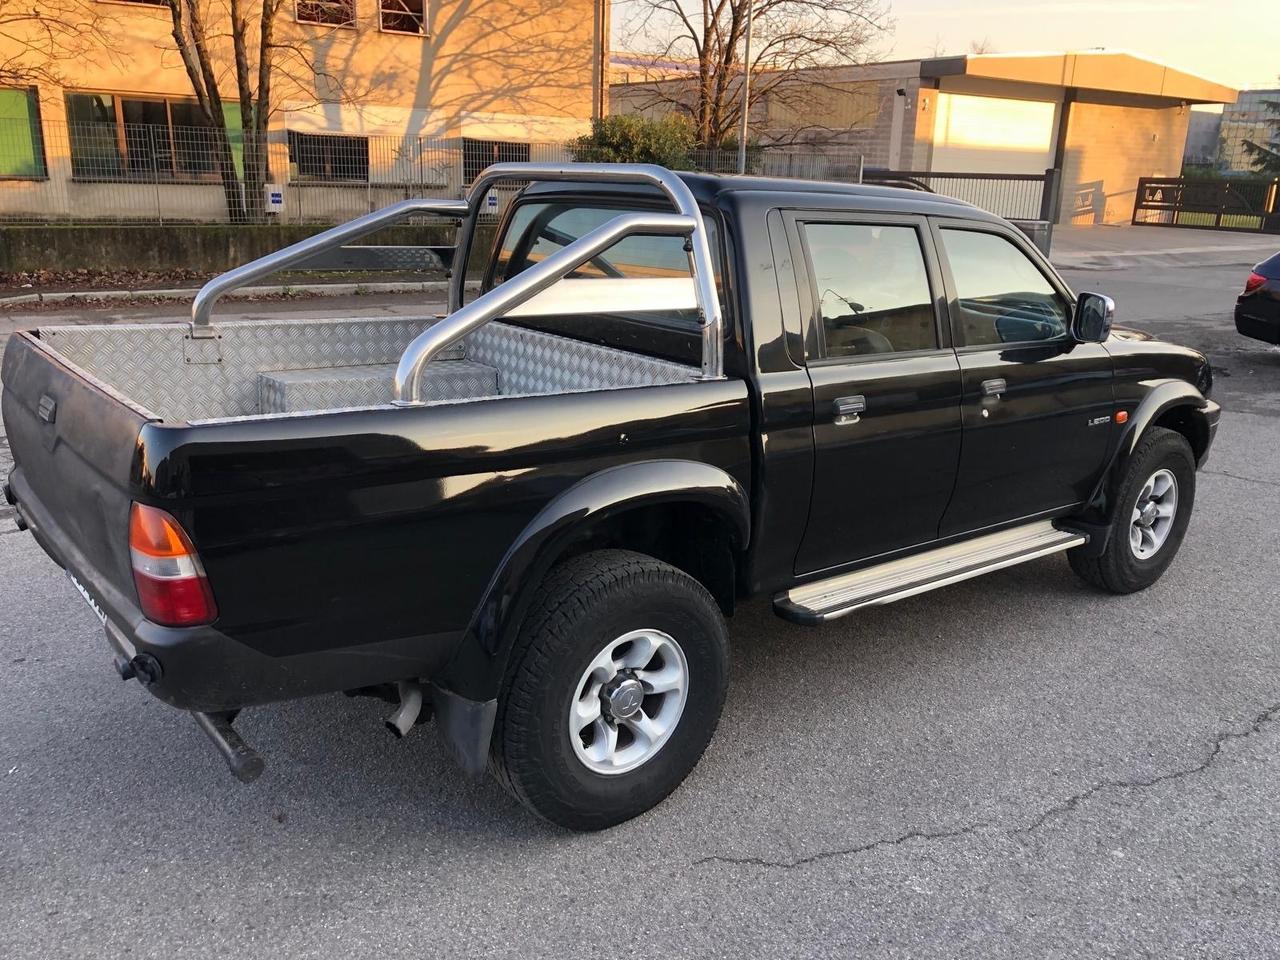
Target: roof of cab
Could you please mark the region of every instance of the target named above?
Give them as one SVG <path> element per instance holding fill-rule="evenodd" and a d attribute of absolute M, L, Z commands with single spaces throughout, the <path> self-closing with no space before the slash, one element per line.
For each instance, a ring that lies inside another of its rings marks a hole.
<path fill-rule="evenodd" d="M 714 206 L 727 195 L 770 194 L 772 199 L 792 194 L 846 198 L 869 201 L 866 207 L 882 212 L 890 211 L 983 220 L 999 219 L 987 211 L 962 201 L 923 190 L 909 188 L 773 177 L 677 172 L 700 203 Z M 584 192 L 658 195 L 658 188 L 626 183 L 556 181 L 534 182 L 524 190 L 526 194 Z"/>

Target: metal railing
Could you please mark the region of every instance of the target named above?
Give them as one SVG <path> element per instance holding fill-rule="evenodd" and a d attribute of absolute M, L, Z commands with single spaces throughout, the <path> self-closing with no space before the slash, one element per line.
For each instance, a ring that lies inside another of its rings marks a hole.
<path fill-rule="evenodd" d="M 231 128 L 223 140 L 209 127 L 193 126 L 9 120 L 0 118 L 0 223 L 123 224 L 177 224 L 242 222 L 338 224 L 405 199 L 426 196 L 462 197 L 475 173 L 516 147 L 521 158 L 557 163 L 572 159 L 568 146 L 558 143 L 502 144 L 456 137 L 374 136 L 289 130 L 270 130 L 266 142 L 267 183 L 246 187 L 244 133 Z M 263 195 L 245 196 L 250 189 Z"/>
<path fill-rule="evenodd" d="M 393 401 L 397 406 L 421 405 L 420 381 L 422 371 L 435 355 L 471 331 L 525 303 L 622 239 L 636 234 L 690 236 L 699 228 L 693 218 L 685 215 L 655 213 L 621 213 L 560 250 L 487 292 L 430 327 L 409 344 L 399 362 L 394 376 Z M 704 340 L 703 379 L 719 379 L 719 351 L 708 356 Z M 719 331 L 719 323 L 703 319 L 703 329 Z M 566 283 L 592 284 L 592 280 L 566 281 Z M 569 314 L 584 311 L 565 310 Z"/>
<path fill-rule="evenodd" d="M 208 127 L 157 123 L 63 122 L 0 119 L 0 223 L 161 224 L 245 222 L 339 223 L 401 201 L 424 196 L 463 197 L 481 169 L 508 160 L 555 164 L 576 160 L 574 143 L 526 143 L 403 135 L 366 135 L 276 129 L 267 133 L 268 184 L 246 186 L 244 133 L 229 128 L 225 140 Z M 973 203 L 1011 219 L 1044 219 L 1045 201 L 1054 191 L 1046 176 L 869 170 L 857 149 L 837 146 L 773 146 L 748 149 L 748 174 L 842 182 L 896 182 L 908 177 L 931 191 Z M 676 169 L 725 174 L 736 171 L 736 150 L 694 150 L 671 164 Z M 482 217 L 498 215 L 510 193 L 488 199 Z M 261 189 L 264 196 L 247 197 L 244 191 Z"/>
<path fill-rule="evenodd" d="M 691 219 L 696 227 L 690 236 L 689 260 L 703 322 L 703 376 L 716 379 L 722 375 L 722 312 L 714 284 L 714 268 L 702 213 L 688 186 L 674 172 L 656 165 L 640 164 L 573 163 L 557 165 L 531 164 L 496 164 L 482 173 L 470 188 L 469 199 L 473 211 L 478 210 L 493 186 L 504 181 L 576 181 L 649 184 L 662 190 L 671 201 L 677 212 Z M 456 263 L 466 263 L 477 217 L 473 216 L 462 224 L 457 238 Z M 450 309 L 456 309 L 460 305 L 465 278 L 462 271 L 455 270 L 450 286 Z"/>
<path fill-rule="evenodd" d="M 403 201 L 335 227 L 228 271 L 207 282 L 196 294 L 192 304 L 191 336 L 196 339 L 212 338 L 211 313 L 218 299 L 226 293 L 313 258 L 317 254 L 337 248 L 346 243 L 413 216 L 466 217 L 470 209 L 467 202 L 458 200 L 414 199 Z"/>
<path fill-rule="evenodd" d="M 404 201 L 281 249 L 221 275 L 203 286 L 192 303 L 191 337 L 208 338 L 216 335 L 209 319 L 219 296 L 410 216 L 425 214 L 463 218 L 459 246 L 463 258 L 491 188 L 499 182 L 575 181 L 650 184 L 664 191 L 677 211 L 673 214 L 636 212 L 619 215 L 467 305 L 461 306 L 462 280 L 457 271 L 450 288 L 450 316 L 428 328 L 407 346 L 398 364 L 394 382 L 394 401 L 400 405 L 420 405 L 420 373 L 433 356 L 465 334 L 527 302 L 625 237 L 642 234 L 687 236 L 689 264 L 702 328 L 702 379 L 723 378 L 723 316 L 715 286 L 710 247 L 702 214 L 689 188 L 676 174 L 659 166 L 639 164 L 495 164 L 478 175 L 465 200 L 423 199 Z"/>
<path fill-rule="evenodd" d="M 1053 223 L 1057 218 L 1058 170 L 1050 169 L 1041 174 L 1009 174 L 887 170 L 869 169 L 864 171 L 863 182 L 913 187 L 967 202 L 1009 220 L 1042 220 Z"/>
<path fill-rule="evenodd" d="M 1139 178 L 1132 221 L 1136 225 L 1151 225 L 1217 229 L 1257 232 L 1280 233 L 1280 180 L 1243 179 Z"/>

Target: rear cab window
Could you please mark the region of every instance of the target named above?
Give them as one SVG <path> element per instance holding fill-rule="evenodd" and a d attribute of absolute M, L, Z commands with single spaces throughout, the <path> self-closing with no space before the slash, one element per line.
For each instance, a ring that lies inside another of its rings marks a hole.
<path fill-rule="evenodd" d="M 691 365 L 700 366 L 702 354 L 700 321 L 696 307 L 652 307 L 645 303 L 621 303 L 606 313 L 506 318 L 505 322 Z M 481 283 L 484 292 L 514 277 L 620 214 L 654 208 L 602 200 L 557 198 L 522 200 L 505 220 Z M 569 275 L 575 279 L 611 278 L 659 280 L 689 278 L 691 273 L 683 236 L 631 236 L 623 239 Z M 722 281 L 721 233 L 714 213 L 703 210 L 716 276 L 716 283 L 725 313 L 726 337 L 731 324 Z"/>

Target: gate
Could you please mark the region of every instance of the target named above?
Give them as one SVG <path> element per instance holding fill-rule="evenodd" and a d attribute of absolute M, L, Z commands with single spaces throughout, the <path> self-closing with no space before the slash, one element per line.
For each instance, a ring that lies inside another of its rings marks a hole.
<path fill-rule="evenodd" d="M 1133 225 L 1154 225 L 1259 232 L 1280 233 L 1280 180 L 1157 178 L 1139 178 L 1132 221 Z"/>

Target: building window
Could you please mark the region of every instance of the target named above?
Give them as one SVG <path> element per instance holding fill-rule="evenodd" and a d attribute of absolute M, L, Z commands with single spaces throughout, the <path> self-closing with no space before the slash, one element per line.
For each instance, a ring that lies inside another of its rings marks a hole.
<path fill-rule="evenodd" d="M 340 181 L 368 182 L 369 177 L 369 156 L 367 137 L 325 134 L 307 134 L 288 131 L 288 146 L 291 180 Z"/>
<path fill-rule="evenodd" d="M 332 26 L 355 27 L 356 16 L 355 0 L 297 0 L 295 17 L 298 22 Z"/>
<path fill-rule="evenodd" d="M 23 89 L 0 89 L 0 178 L 40 179 L 47 176 L 47 170 L 38 100 L 35 88 Z"/>
<path fill-rule="evenodd" d="M 66 93 L 66 101 L 73 176 L 78 179 L 105 179 L 195 181 L 219 179 L 218 154 L 223 145 L 195 101 L 94 93 Z M 239 103 L 223 105 L 228 144 L 237 175 L 242 172 L 242 135 Z"/>
<path fill-rule="evenodd" d="M 462 142 L 463 152 L 463 178 L 465 183 L 471 183 L 489 165 L 501 162 L 528 162 L 531 156 L 529 143 L 482 140 L 464 138 Z"/>
<path fill-rule="evenodd" d="M 380 0 L 380 23 L 382 31 L 425 36 L 424 0 Z"/>

